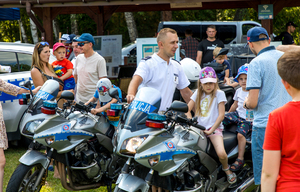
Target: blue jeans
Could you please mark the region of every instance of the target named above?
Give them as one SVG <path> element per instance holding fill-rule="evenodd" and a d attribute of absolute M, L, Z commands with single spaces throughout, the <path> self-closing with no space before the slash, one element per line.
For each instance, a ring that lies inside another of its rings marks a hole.
<path fill-rule="evenodd" d="M 265 126 L 264 128 L 260 128 L 252 126 L 252 146 L 251 144 L 252 151 L 253 170 L 254 174 L 254 179 L 255 185 L 260 185 L 261 183 L 261 177 L 263 158 L 263 146 L 265 134 Z"/>

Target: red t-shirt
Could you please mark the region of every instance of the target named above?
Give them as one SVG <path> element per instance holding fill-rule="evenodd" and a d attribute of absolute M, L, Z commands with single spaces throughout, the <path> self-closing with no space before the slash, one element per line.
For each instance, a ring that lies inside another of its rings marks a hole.
<path fill-rule="evenodd" d="M 300 120 L 299 116 L 300 112 L 300 101 L 296 102 L 290 102 L 279 108 L 270 113 L 268 123 L 266 129 L 265 138 L 263 148 L 265 150 L 281 150 L 281 159 L 280 163 L 279 176 L 277 182 L 276 191 L 287 191 L 291 192 L 300 190 Z"/>
<path fill-rule="evenodd" d="M 55 66 L 59 66 L 64 67 L 60 70 L 62 71 L 62 75 L 58 77 L 60 77 L 64 75 L 67 71 L 69 69 L 73 69 L 73 64 L 69 60 L 65 58 L 66 59 L 64 59 L 61 61 L 57 61 L 57 60 L 52 63 L 53 68 Z M 75 77 L 72 75 L 71 76 L 66 79 L 69 79 Z"/>

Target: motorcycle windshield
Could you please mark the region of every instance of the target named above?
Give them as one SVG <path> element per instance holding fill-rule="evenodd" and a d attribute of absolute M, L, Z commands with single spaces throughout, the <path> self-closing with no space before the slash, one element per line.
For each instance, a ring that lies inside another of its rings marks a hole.
<path fill-rule="evenodd" d="M 148 87 L 144 87 L 140 89 L 139 90 L 134 99 L 128 108 L 128 110 L 125 121 L 124 128 L 127 129 L 131 130 L 131 132 L 137 131 L 149 127 L 146 127 L 145 123 L 147 119 L 147 115 L 150 113 L 157 113 L 160 106 L 161 99 L 161 95 L 159 91 L 153 88 Z"/>
<path fill-rule="evenodd" d="M 37 108 L 42 106 L 44 100 L 49 100 L 53 101 L 55 100 L 57 95 L 59 91 L 59 84 L 57 81 L 50 79 L 46 81 L 36 95 L 34 96 L 32 101 L 28 108 L 29 109 L 33 110 L 35 107 L 36 106 Z"/>

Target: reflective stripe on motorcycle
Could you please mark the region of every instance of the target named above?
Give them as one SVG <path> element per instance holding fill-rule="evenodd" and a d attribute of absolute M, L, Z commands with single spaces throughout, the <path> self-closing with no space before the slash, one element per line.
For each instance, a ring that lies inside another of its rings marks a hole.
<path fill-rule="evenodd" d="M 197 153 L 191 150 L 187 150 L 181 149 L 183 150 L 177 150 L 167 151 L 159 153 L 156 153 L 152 154 L 139 157 L 135 158 L 135 159 L 139 160 L 138 159 L 148 158 L 154 156 L 158 156 L 159 154 L 160 158 L 160 162 L 168 161 L 172 161 L 173 159 L 173 155 L 174 155 L 191 154 L 196 155 Z"/>
<path fill-rule="evenodd" d="M 45 137 L 49 137 L 53 136 L 55 137 L 55 141 L 60 141 L 69 140 L 68 137 L 71 136 L 89 136 L 93 137 L 94 135 L 90 133 L 86 132 L 78 131 L 70 131 L 68 132 L 64 132 L 52 134 L 47 134 L 39 136 L 35 136 L 34 139 L 42 138 Z"/>

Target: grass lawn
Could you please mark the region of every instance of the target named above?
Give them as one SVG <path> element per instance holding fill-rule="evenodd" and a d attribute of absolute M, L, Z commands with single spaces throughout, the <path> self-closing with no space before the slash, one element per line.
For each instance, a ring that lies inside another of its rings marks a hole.
<path fill-rule="evenodd" d="M 22 148 L 10 147 L 9 149 L 5 151 L 6 163 L 4 177 L 4 191 L 6 191 L 6 187 L 8 183 L 11 176 L 18 165 L 19 163 L 19 159 L 26 151 L 26 149 Z M 47 183 L 41 190 L 41 192 L 66 192 L 69 190 L 64 189 L 61 184 L 59 179 L 57 179 L 53 178 L 53 172 L 48 171 L 48 175 L 47 180 L 46 179 Z M 90 190 L 85 190 L 83 191 L 96 192 L 104 192 L 108 191 L 106 187 L 101 187 L 101 188 Z"/>

